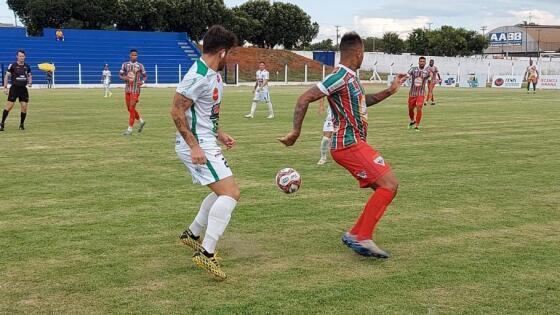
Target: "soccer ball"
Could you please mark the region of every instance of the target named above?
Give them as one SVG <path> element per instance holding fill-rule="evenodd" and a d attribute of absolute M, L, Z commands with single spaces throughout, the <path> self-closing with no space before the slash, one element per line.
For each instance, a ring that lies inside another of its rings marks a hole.
<path fill-rule="evenodd" d="M 301 185 L 301 177 L 299 173 L 295 170 L 291 168 L 284 168 L 279 171 L 276 176 L 276 184 L 278 188 L 282 191 L 287 194 L 291 194 L 297 192 Z"/>

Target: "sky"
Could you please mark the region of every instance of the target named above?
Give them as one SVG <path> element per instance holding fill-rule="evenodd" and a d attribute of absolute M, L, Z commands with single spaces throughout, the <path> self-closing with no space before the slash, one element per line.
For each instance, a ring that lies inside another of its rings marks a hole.
<path fill-rule="evenodd" d="M 446 25 L 480 31 L 481 26 L 485 26 L 490 30 L 496 27 L 516 24 L 525 20 L 541 24 L 553 24 L 560 25 L 560 0 L 467 0 L 371 0 L 282 0 L 288 2 L 296 4 L 306 11 L 311 17 L 312 21 L 318 22 L 320 26 L 320 32 L 315 41 L 331 38 L 335 41 L 336 31 L 336 25 L 340 25 L 340 32 L 354 30 L 364 37 L 371 36 L 381 36 L 385 32 L 390 31 L 397 32 L 404 38 L 411 29 L 420 27 L 435 28 Z M 5 1 L 0 0 L 0 22 L 13 23 L 14 18 Z M 229 8 L 246 2 L 246 0 L 223 0 Z"/>

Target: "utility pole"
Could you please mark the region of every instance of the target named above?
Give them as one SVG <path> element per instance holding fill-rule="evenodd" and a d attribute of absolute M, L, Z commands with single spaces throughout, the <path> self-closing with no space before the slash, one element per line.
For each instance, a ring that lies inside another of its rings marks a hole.
<path fill-rule="evenodd" d="M 338 51 L 339 45 L 339 28 L 342 26 L 336 25 L 335 24 L 336 30 L 336 47 Z"/>
<path fill-rule="evenodd" d="M 482 32 L 483 37 L 484 35 L 485 37 L 485 31 L 487 30 L 487 26 L 483 26 L 480 28 Z"/>
<path fill-rule="evenodd" d="M 427 23 L 428 27 L 428 31 L 431 31 L 431 27 L 433 23 L 431 22 L 429 22 Z"/>

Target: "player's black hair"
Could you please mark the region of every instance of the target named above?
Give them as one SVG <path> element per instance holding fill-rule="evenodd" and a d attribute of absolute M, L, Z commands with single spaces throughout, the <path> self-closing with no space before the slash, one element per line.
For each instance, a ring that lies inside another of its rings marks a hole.
<path fill-rule="evenodd" d="M 348 32 L 343 35 L 339 46 L 340 51 L 343 52 L 360 47 L 363 45 L 362 39 L 361 39 L 360 35 L 355 32 Z"/>
<path fill-rule="evenodd" d="M 430 59 L 430 62 L 434 61 L 435 63 L 435 60 L 434 59 Z"/>
<path fill-rule="evenodd" d="M 212 54 L 217 53 L 219 50 L 224 49 L 228 50 L 237 45 L 238 42 L 237 37 L 232 31 L 226 30 L 223 26 L 219 25 L 213 25 L 208 29 L 203 38 L 203 53 L 207 53 Z"/>
<path fill-rule="evenodd" d="M 423 56 L 422 55 L 419 59 L 419 60 L 423 60 L 421 59 L 425 60 L 427 59 Z"/>
<path fill-rule="evenodd" d="M 133 53 L 134 52 L 138 53 L 138 50 L 136 49 L 131 49 L 129 53 Z"/>
<path fill-rule="evenodd" d="M 16 56 L 20 53 L 24 54 L 26 57 L 26 53 L 25 50 L 21 49 L 19 49 L 18 51 L 17 49 Z"/>
<path fill-rule="evenodd" d="M 266 64 L 264 61 L 260 61 L 259 64 L 265 64 L 266 66 Z"/>

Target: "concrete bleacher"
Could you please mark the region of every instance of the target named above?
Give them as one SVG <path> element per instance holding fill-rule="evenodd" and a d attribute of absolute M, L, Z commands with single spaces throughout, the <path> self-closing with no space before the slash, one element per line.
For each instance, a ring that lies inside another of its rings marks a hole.
<path fill-rule="evenodd" d="M 137 49 L 139 53 L 139 60 L 145 67 L 148 73 L 148 83 L 156 84 L 156 64 L 157 66 L 157 82 L 162 84 L 177 83 L 193 63 L 201 54 L 186 33 L 91 30 L 64 29 L 65 42 L 55 41 L 55 29 L 45 29 L 43 37 L 26 37 L 25 28 L 9 28 L 0 28 L 0 64 L 3 68 L 3 73 L 7 65 L 15 61 L 15 54 L 18 49 L 24 49 L 27 53 L 27 63 L 31 65 L 34 76 L 34 81 L 40 84 L 46 76 L 38 70 L 37 65 L 46 62 L 52 62 L 56 65 L 55 78 L 55 84 L 100 84 L 103 64 L 108 64 L 112 73 L 114 83 L 122 83 L 118 78 L 118 72 L 123 62 L 127 61 L 130 49 Z"/>

